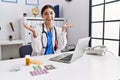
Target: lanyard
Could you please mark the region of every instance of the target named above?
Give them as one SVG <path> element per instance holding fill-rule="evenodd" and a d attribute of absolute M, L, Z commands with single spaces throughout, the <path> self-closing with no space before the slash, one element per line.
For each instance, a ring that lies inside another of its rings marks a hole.
<path fill-rule="evenodd" d="M 44 24 L 42 22 L 42 35 L 41 40 L 43 49 L 44 48 L 46 48 L 47 43 L 46 46 L 43 42 L 44 40 L 43 39 L 44 37 L 48 38 L 47 33 L 48 32 L 45 32 L 44 28 Z M 58 49 L 58 44 L 57 35 L 56 28 L 54 26 L 55 38 L 55 44 L 54 49 L 56 52 L 57 47 Z M 46 41 L 48 41 L 47 39 Z"/>

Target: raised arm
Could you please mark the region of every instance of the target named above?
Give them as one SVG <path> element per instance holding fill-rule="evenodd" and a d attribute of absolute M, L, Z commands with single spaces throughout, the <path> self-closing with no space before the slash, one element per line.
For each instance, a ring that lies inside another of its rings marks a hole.
<path fill-rule="evenodd" d="M 62 28 L 62 32 L 66 32 L 67 28 L 74 26 L 71 24 L 64 24 Z"/>
<path fill-rule="evenodd" d="M 25 23 L 23 23 L 24 27 L 29 30 L 33 33 L 33 37 L 36 38 L 37 38 L 38 35 L 35 28 L 30 25 L 29 25 Z"/>

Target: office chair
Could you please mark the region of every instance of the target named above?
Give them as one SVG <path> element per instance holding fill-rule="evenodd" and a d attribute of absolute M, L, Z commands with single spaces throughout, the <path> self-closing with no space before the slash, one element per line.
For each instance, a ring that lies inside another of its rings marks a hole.
<path fill-rule="evenodd" d="M 31 55 L 32 51 L 32 49 L 31 45 L 24 45 L 20 47 L 19 50 L 20 58 L 22 58 L 26 56 L 24 55 Z"/>

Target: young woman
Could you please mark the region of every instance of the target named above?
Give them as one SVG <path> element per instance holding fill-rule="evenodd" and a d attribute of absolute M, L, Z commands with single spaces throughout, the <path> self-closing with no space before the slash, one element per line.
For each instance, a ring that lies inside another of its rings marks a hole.
<path fill-rule="evenodd" d="M 34 27 L 24 23 L 24 27 L 31 31 L 32 31 L 33 34 L 32 45 L 33 50 L 32 55 L 36 56 L 37 55 L 42 55 L 53 54 L 57 52 L 55 51 L 60 51 L 66 46 L 67 42 L 66 33 L 67 35 L 66 30 L 69 26 L 70 28 L 70 25 L 64 24 L 62 28 L 58 27 L 57 27 L 53 24 L 55 16 L 55 12 L 53 6 L 49 5 L 45 5 L 41 10 L 41 15 L 44 20 L 44 23 L 37 25 Z"/>

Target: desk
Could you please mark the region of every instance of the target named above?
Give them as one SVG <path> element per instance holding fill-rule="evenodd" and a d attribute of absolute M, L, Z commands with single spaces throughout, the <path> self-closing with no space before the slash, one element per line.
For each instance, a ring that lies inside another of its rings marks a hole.
<path fill-rule="evenodd" d="M 11 53 L 9 52 L 13 53 L 14 50 L 11 48 L 12 45 L 22 45 L 26 42 L 22 40 L 14 40 L 10 41 L 6 40 L 7 41 L 0 41 L 0 60 L 2 60 L 2 57 L 4 53 L 4 51 L 7 51 L 5 53 L 8 52 L 6 53 Z M 2 51 L 2 47 L 6 47 L 4 46 L 9 46 L 9 49 L 11 50 L 7 50 L 7 48 L 3 50 Z M 15 50 L 16 54 L 13 55 L 19 54 L 18 53 L 18 48 L 16 52 Z M 16 46 L 14 47 L 16 50 Z M 10 54 L 6 54 L 8 56 Z M 12 55 L 11 54 L 11 56 L 12 56 Z"/>
<path fill-rule="evenodd" d="M 105 55 L 107 56 L 99 56 L 85 55 L 77 60 L 70 64 L 63 63 L 57 62 L 49 61 L 49 57 L 50 58 L 56 55 L 56 54 L 54 55 L 48 55 L 42 56 L 32 57 L 32 59 L 37 59 L 43 61 L 43 64 L 41 66 L 45 65 L 50 64 L 54 65 L 56 68 L 57 69 L 49 70 L 47 74 L 39 75 L 35 76 L 31 76 L 29 73 L 29 72 L 32 68 L 31 69 L 32 65 L 28 66 L 23 66 L 20 71 L 15 72 L 11 72 L 10 70 L 11 66 L 18 65 L 23 65 L 25 64 L 25 60 L 24 58 L 18 59 L 8 60 L 4 61 L 0 61 L 0 79 L 3 80 L 116 80 L 120 79 L 120 58 L 115 56 Z"/>

